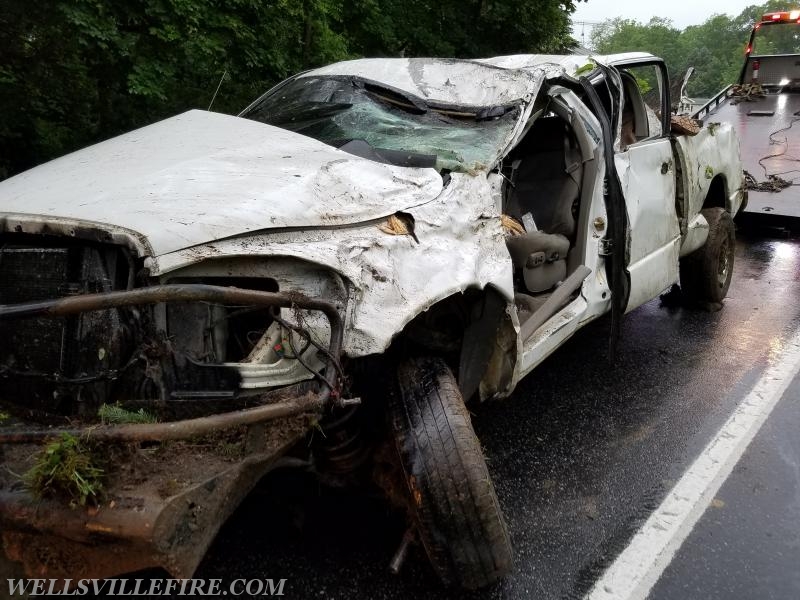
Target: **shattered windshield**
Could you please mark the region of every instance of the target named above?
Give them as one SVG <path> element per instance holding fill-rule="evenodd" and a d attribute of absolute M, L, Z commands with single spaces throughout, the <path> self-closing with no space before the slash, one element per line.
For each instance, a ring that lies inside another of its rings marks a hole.
<path fill-rule="evenodd" d="M 357 154 L 376 160 L 409 166 L 434 166 L 439 170 L 470 172 L 487 169 L 494 162 L 515 125 L 519 111 L 518 105 L 477 108 L 463 108 L 428 105 L 425 100 L 402 91 L 355 78 L 334 76 L 318 77 L 298 77 L 280 87 L 242 116 L 309 136 L 332 146 L 350 151 L 355 142 L 371 147 L 372 154 Z M 392 158 L 401 153 L 409 153 L 431 161 L 398 162 Z"/>

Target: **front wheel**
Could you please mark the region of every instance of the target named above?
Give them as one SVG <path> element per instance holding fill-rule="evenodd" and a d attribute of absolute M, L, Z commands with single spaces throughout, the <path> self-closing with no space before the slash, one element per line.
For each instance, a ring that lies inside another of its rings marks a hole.
<path fill-rule="evenodd" d="M 479 442 L 472 427 L 469 415 L 454 376 L 443 360 L 432 358 L 409 360 L 398 368 L 400 396 L 392 401 L 391 414 L 395 439 L 411 497 L 412 513 L 419 537 L 436 572 L 446 584 L 456 584 L 473 589 L 491 584 L 509 572 L 512 566 L 512 550 L 507 530 Z"/>
<path fill-rule="evenodd" d="M 735 234 L 733 222 L 730 214 L 722 208 L 711 208 L 700 211 L 709 224 L 709 233 L 705 245 L 680 260 L 680 271 L 681 287 L 687 298 L 697 303 L 720 304 L 727 294 L 730 285 L 734 264 Z"/>

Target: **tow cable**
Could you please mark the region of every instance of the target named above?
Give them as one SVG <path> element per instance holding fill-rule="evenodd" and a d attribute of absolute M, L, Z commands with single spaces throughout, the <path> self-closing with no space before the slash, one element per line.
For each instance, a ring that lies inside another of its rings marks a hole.
<path fill-rule="evenodd" d="M 776 193 L 781 191 L 784 189 L 793 185 L 791 181 L 786 180 L 776 175 L 768 175 L 767 180 L 759 182 L 746 170 L 744 171 L 745 185 L 746 189 L 756 191 Z"/>
<path fill-rule="evenodd" d="M 745 187 L 749 190 L 774 193 L 780 192 L 784 189 L 796 185 L 794 179 L 790 180 L 784 179 L 780 175 L 799 172 L 798 168 L 777 173 L 769 174 L 767 165 L 764 162 L 774 158 L 782 158 L 782 160 L 792 162 L 800 162 L 800 159 L 793 156 L 786 156 L 789 145 L 787 136 L 781 140 L 774 138 L 777 134 L 789 131 L 800 119 L 797 111 L 794 115 L 789 124 L 770 133 L 768 138 L 770 146 L 782 146 L 778 153 L 766 155 L 757 161 L 762 168 L 767 179 L 760 182 L 751 174 L 744 169 Z"/>

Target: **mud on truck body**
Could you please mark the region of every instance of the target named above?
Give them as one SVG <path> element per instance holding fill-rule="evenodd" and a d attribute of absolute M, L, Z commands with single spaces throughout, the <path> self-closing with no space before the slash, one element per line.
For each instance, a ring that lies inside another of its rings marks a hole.
<path fill-rule="evenodd" d="M 730 282 L 733 256 L 732 220 L 743 199 L 736 137 L 726 124 L 688 136 L 671 136 L 666 72 L 662 60 L 642 53 L 604 57 L 523 55 L 475 61 L 440 59 L 365 59 L 330 65 L 292 77 L 263 95 L 237 117 L 193 110 L 58 159 L 0 183 L 0 387 L 2 470 L 0 489 L 3 547 L 8 563 L 45 577 L 96 578 L 160 566 L 176 577 L 190 577 L 221 525 L 260 478 L 275 467 L 309 468 L 330 485 L 378 485 L 408 518 L 412 537 L 419 541 L 444 582 L 478 588 L 500 578 L 513 567 L 509 536 L 465 402 L 501 398 L 579 328 L 609 311 L 612 341 L 625 314 L 681 280 L 686 293 L 699 302 L 721 303 Z M 88 486 L 57 480 L 53 461 L 72 450 L 71 461 L 97 478 Z"/>

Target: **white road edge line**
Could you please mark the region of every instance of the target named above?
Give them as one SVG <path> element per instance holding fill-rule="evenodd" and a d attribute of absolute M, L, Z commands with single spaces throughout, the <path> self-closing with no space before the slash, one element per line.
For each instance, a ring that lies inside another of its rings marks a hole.
<path fill-rule="evenodd" d="M 800 369 L 800 329 L 792 336 L 773 357 L 759 380 L 715 436 L 634 536 L 629 544 L 597 581 L 584 600 L 644 600 L 729 475 Z"/>

